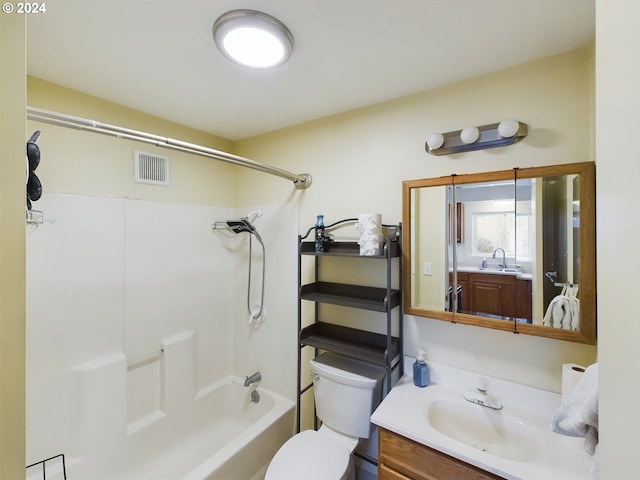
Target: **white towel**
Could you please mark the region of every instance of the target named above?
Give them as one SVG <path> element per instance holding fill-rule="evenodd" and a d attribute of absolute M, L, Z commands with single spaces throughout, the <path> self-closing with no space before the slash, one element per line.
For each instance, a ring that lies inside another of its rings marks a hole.
<path fill-rule="evenodd" d="M 549 304 L 546 312 L 544 316 L 543 325 L 546 325 L 558 328 L 570 328 L 571 318 L 571 311 L 569 301 L 567 297 L 561 294 L 553 298 Z"/>
<path fill-rule="evenodd" d="M 553 298 L 549 304 L 545 313 L 543 321 L 543 325 L 570 330 L 578 330 L 579 326 L 579 299 L 573 296 L 561 294 Z"/>
<path fill-rule="evenodd" d="M 587 466 L 592 480 L 597 479 L 599 474 L 597 449 L 598 443 L 598 367 L 597 363 L 588 367 L 571 395 L 555 414 L 552 420 L 552 430 L 556 433 L 573 437 L 585 437 L 584 449 L 587 455 Z"/>

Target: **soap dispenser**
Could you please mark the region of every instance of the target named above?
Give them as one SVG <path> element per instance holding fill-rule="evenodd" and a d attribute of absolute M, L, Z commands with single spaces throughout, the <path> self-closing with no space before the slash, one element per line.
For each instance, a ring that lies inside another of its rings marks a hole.
<path fill-rule="evenodd" d="M 427 365 L 424 359 L 424 351 L 419 349 L 419 353 L 413 365 L 413 381 L 415 385 L 422 388 L 428 386 L 428 376 Z"/>

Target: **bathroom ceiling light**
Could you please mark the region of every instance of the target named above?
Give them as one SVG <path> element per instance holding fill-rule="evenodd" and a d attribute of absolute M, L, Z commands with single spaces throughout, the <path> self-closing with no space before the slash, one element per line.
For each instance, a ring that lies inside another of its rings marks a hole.
<path fill-rule="evenodd" d="M 460 130 L 443 133 L 434 133 L 430 134 L 425 144 L 425 149 L 429 154 L 436 155 L 446 155 L 470 151 L 510 145 L 515 143 L 527 136 L 529 126 L 516 120 L 509 119 L 502 122 L 476 127 L 473 126 Z"/>
<path fill-rule="evenodd" d="M 258 68 L 269 68 L 284 64 L 290 57 L 293 46 L 293 36 L 286 26 L 275 18 L 265 13 L 253 10 L 241 9 L 230 11 L 219 17 L 213 25 L 213 37 L 218 48 L 225 57 L 234 62 L 247 67 Z"/>

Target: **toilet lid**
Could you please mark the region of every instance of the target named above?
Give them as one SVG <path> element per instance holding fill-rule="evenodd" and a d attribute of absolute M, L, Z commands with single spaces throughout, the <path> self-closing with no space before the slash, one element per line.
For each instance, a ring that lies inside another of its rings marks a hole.
<path fill-rule="evenodd" d="M 298 480 L 302 478 L 306 480 L 338 480 L 344 475 L 348 467 L 350 455 L 347 448 L 343 445 L 334 443 L 329 439 L 313 430 L 305 430 L 291 438 L 281 447 L 272 460 L 267 470 L 265 480 Z"/>

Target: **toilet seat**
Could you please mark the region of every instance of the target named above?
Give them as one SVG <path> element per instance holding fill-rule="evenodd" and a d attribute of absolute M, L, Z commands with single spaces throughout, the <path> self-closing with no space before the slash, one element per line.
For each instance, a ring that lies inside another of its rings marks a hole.
<path fill-rule="evenodd" d="M 306 480 L 340 480 L 345 474 L 349 466 L 350 452 L 346 445 L 332 441 L 328 437 L 313 430 L 305 430 L 291 438 L 281 447 L 272 460 L 266 472 L 265 480 L 298 480 L 302 477 Z"/>

